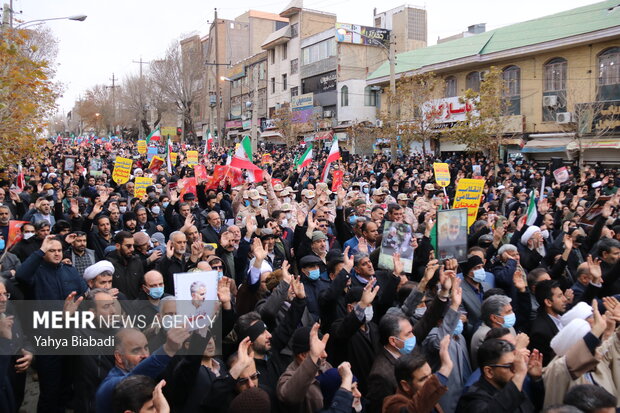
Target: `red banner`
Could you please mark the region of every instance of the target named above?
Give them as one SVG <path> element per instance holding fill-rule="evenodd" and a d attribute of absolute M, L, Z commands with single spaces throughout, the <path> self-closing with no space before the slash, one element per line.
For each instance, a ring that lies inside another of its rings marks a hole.
<path fill-rule="evenodd" d="M 210 179 L 205 189 L 217 189 L 222 181 L 230 183 L 232 187 L 244 184 L 243 183 L 243 176 L 242 172 L 240 168 L 231 167 L 228 165 L 216 165 L 213 175 Z"/>
<path fill-rule="evenodd" d="M 185 193 L 192 193 L 197 196 L 196 185 L 196 179 L 194 178 L 183 178 L 185 179 L 180 179 L 178 182 L 178 187 L 180 190 L 180 198 L 182 199 Z"/>
<path fill-rule="evenodd" d="M 21 226 L 29 221 L 24 221 L 10 220 L 9 223 L 8 241 L 7 241 L 5 250 L 7 250 L 20 241 L 23 237 L 21 230 Z"/>
<path fill-rule="evenodd" d="M 208 177 L 206 169 L 204 165 L 195 165 L 194 168 L 194 172 L 196 179 L 197 182 L 203 182 L 207 181 Z"/>
<path fill-rule="evenodd" d="M 148 169 L 150 169 L 152 173 L 157 174 L 158 174 L 160 170 L 164 163 L 164 159 L 161 158 L 157 156 L 154 156 L 150 163 L 148 167 Z"/>
<path fill-rule="evenodd" d="M 343 171 L 341 170 L 333 170 L 332 173 L 332 186 L 331 191 L 334 192 L 338 191 L 338 189 L 342 186 L 343 180 Z"/>

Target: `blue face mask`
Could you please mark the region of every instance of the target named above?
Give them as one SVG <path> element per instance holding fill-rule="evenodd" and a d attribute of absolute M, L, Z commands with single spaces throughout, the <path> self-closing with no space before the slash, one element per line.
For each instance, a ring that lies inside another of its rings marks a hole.
<path fill-rule="evenodd" d="M 169 202 L 163 202 L 162 205 L 164 208 L 167 208 L 169 204 Z"/>
<path fill-rule="evenodd" d="M 406 355 L 411 353 L 415 347 L 416 343 L 416 339 L 415 335 L 410 338 L 403 340 L 399 338 L 397 338 L 398 340 L 403 341 L 404 345 L 403 348 L 400 348 L 399 351 L 402 355 Z"/>
<path fill-rule="evenodd" d="M 349 218 L 349 222 L 351 225 L 355 225 L 357 218 L 357 216 L 355 215 L 351 215 Z"/>
<path fill-rule="evenodd" d="M 162 297 L 164 293 L 164 287 L 154 287 L 149 289 L 149 296 L 153 298 L 154 299 L 158 299 Z"/>
<path fill-rule="evenodd" d="M 244 203 L 244 204 L 246 207 L 250 206 L 250 202 L 249 200 L 245 200 Z"/>
<path fill-rule="evenodd" d="M 512 328 L 514 325 L 516 321 L 516 315 L 513 313 L 511 313 L 504 316 L 504 322 L 502 323 L 502 327 L 507 328 Z"/>
<path fill-rule="evenodd" d="M 453 332 L 453 335 L 459 335 L 462 333 L 464 325 L 463 324 L 462 319 L 461 321 L 459 318 L 458 323 Z"/>
<path fill-rule="evenodd" d="M 222 279 L 223 277 L 223 273 L 222 271 L 218 271 L 218 277 L 217 275 L 218 281 Z"/>
<path fill-rule="evenodd" d="M 473 275 L 473 280 L 476 282 L 481 283 L 485 281 L 486 277 L 486 273 L 483 267 L 480 269 L 474 270 Z"/>
<path fill-rule="evenodd" d="M 314 269 L 316 270 L 311 270 L 308 275 L 308 278 L 311 280 L 317 280 L 320 276 L 320 270 L 318 269 Z"/>
<path fill-rule="evenodd" d="M 0 251 L 4 250 L 5 248 L 5 241 L 4 239 L 0 239 Z"/>

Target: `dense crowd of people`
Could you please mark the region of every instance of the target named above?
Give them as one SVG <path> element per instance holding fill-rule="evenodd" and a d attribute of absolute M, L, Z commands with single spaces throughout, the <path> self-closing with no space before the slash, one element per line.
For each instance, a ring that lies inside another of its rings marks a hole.
<path fill-rule="evenodd" d="M 171 173 L 164 167 L 154 172 L 132 142 L 101 143 L 50 144 L 18 166 L 5 167 L 0 186 L 0 412 L 19 411 L 28 375 L 37 382 L 39 412 L 298 412 L 302 413 L 505 412 L 616 412 L 620 387 L 620 193 L 620 171 L 598 165 L 568 166 L 569 180 L 557 184 L 550 164 L 527 161 L 494 162 L 481 155 L 401 156 L 343 154 L 324 183 L 320 181 L 328 152 L 319 150 L 309 167 L 295 165 L 295 153 L 273 148 L 267 164 L 257 155 L 253 161 L 264 170 L 262 181 L 252 183 L 248 174 L 213 182 L 195 175 L 182 147 Z M 155 329 L 119 328 L 110 354 L 38 355 L 10 306 L 12 300 L 65 300 L 66 311 L 87 310 L 102 318 L 117 311 L 137 311 L 153 319 L 175 313 L 175 275 L 194 271 L 216 271 L 221 331 L 204 334 L 185 328 Z M 437 211 L 451 206 L 459 180 L 473 177 L 478 164 L 485 183 L 476 219 L 467 232 L 465 259 L 441 259 L 436 255 Z M 414 265 L 406 269 L 399 252 L 392 254 L 389 269 L 379 263 L 385 222 L 407 224 Z M 217 165 L 226 165 L 232 148 L 215 147 L 199 159 L 210 176 Z M 134 159 L 129 181 L 119 185 L 112 178 L 116 156 Z M 432 162 L 448 162 L 451 180 L 445 190 L 436 184 Z M 136 197 L 136 178 L 153 177 L 145 195 Z M 9 246 L 11 221 L 19 221 L 19 241 Z M 195 191 L 177 185 L 187 177 L 195 177 Z M 341 185 L 332 186 L 333 171 L 343 171 Z M 75 159 L 65 171 L 65 158 Z"/>

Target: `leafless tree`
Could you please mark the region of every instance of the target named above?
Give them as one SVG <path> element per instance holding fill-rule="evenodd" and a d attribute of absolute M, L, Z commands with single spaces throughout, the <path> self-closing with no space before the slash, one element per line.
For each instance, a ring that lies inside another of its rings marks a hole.
<path fill-rule="evenodd" d="M 192 116 L 192 106 L 198 94 L 203 80 L 203 66 L 202 52 L 200 48 L 188 48 L 182 51 L 179 41 L 175 41 L 168 48 L 164 57 L 151 63 L 150 67 L 152 80 L 166 100 L 175 104 L 183 119 L 185 136 L 190 137 L 195 136 Z"/>

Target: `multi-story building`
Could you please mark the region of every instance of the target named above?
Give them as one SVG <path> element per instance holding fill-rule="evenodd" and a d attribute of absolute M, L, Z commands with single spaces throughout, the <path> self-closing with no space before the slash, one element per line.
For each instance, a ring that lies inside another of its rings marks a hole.
<path fill-rule="evenodd" d="M 225 79 L 227 71 L 234 64 L 262 52 L 261 46 L 262 40 L 271 33 L 280 29 L 288 24 L 288 19 L 275 14 L 252 10 L 245 13 L 232 20 L 218 18 L 211 24 L 208 36 L 203 40 L 203 47 L 205 59 L 205 89 L 204 96 L 205 106 L 200 117 L 204 126 L 214 132 L 220 137 L 225 137 L 225 123 L 227 115 L 230 111 L 231 89 Z M 217 103 L 218 90 L 220 98 Z"/>
<path fill-rule="evenodd" d="M 403 5 L 378 14 L 374 8 L 373 16 L 374 26 L 378 28 L 386 29 L 391 31 L 395 44 L 395 48 L 399 53 L 426 47 L 427 45 L 427 14 L 425 8 Z"/>
<path fill-rule="evenodd" d="M 236 64 L 227 70 L 226 79 L 228 82 L 230 99 L 229 106 L 230 110 L 226 115 L 226 121 L 225 126 L 228 139 L 235 140 L 242 136 L 250 134 L 250 130 L 252 126 L 252 112 L 254 109 L 254 76 L 257 75 L 256 92 L 257 128 L 261 127 L 267 117 L 267 52 L 264 51 L 247 58 Z"/>
<path fill-rule="evenodd" d="M 510 103 L 507 115 L 511 117 L 502 140 L 502 155 L 513 158 L 523 154 L 534 159 L 548 159 L 552 157 L 570 158 L 581 155 L 585 161 L 618 162 L 620 154 L 620 21 L 620 7 L 616 0 L 610 0 L 582 7 L 416 50 L 397 55 L 397 76 L 428 72 L 434 72 L 445 80 L 444 104 L 459 106 L 459 98 L 467 89 L 478 90 L 489 67 L 494 66 L 502 70 L 506 89 L 505 94 Z M 389 87 L 389 66 L 386 62 L 368 77 L 368 86 Z M 466 150 L 464 146 L 444 139 L 438 129 L 436 142 L 438 151 L 447 152 Z M 456 111 L 447 113 L 441 125 L 444 129 L 452 126 L 460 114 Z"/>

